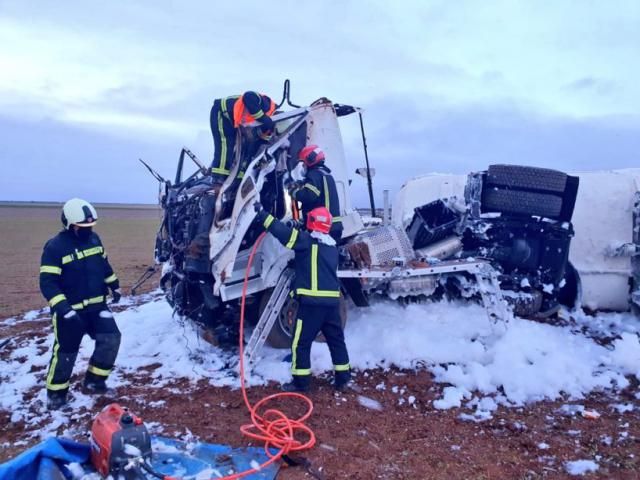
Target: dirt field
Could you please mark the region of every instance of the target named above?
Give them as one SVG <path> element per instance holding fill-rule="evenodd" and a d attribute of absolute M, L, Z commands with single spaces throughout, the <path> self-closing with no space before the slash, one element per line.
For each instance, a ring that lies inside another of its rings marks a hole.
<path fill-rule="evenodd" d="M 0 318 L 10 317 L 31 309 L 37 309 L 47 305 L 39 290 L 38 283 L 38 274 L 42 250 L 46 241 L 61 230 L 60 215 L 60 206 L 50 207 L 0 206 L 0 257 L 3 267 L 3 274 L 0 278 Z M 133 284 L 149 265 L 153 264 L 153 248 L 155 236 L 161 217 L 159 209 L 143 208 L 110 208 L 98 206 L 99 222 L 96 229 L 102 240 L 114 269 L 120 279 L 123 290 L 127 293 Z M 156 286 L 157 278 L 149 281 L 141 291 L 146 291 Z"/>
<path fill-rule="evenodd" d="M 320 380 L 312 396 L 316 407 L 309 423 L 316 432 L 318 443 L 306 456 L 324 479 L 570 479 L 564 468 L 564 461 L 598 458 L 599 470 L 585 478 L 610 479 L 640 479 L 640 402 L 632 394 L 638 387 L 636 382 L 616 397 L 595 394 L 577 402 L 602 414 L 596 421 L 564 413 L 559 409 L 565 402 L 541 402 L 522 408 L 499 408 L 492 419 L 478 423 L 461 419 L 461 409 L 438 411 L 433 406 L 433 400 L 442 396 L 443 385 L 434 383 L 431 374 L 424 370 L 403 371 L 393 370 L 357 372 L 356 381 L 360 391 L 335 396 L 327 380 Z M 238 391 L 212 387 L 203 381 L 194 384 L 178 380 L 168 389 L 148 389 L 144 371 L 130 381 L 136 387 L 121 387 L 110 397 L 100 397 L 93 411 L 69 412 L 68 422 L 59 429 L 60 435 L 65 430 L 79 440 L 84 440 L 92 417 L 101 407 L 115 400 L 124 401 L 147 421 L 161 426 L 164 435 L 180 438 L 198 438 L 204 441 L 247 445 L 238 428 L 249 420 Z M 44 242 L 59 230 L 58 208 L 13 208 L 1 207 L 0 212 L 0 254 L 5 272 L 0 281 L 0 319 L 45 306 L 38 289 L 37 276 L 40 254 Z M 159 213 L 153 210 L 126 210 L 102 208 L 98 230 L 126 291 L 152 261 L 153 241 Z M 37 441 L 30 435 L 45 425 L 11 422 L 11 412 L 0 411 L 0 462 L 12 457 Z M 25 338 L 43 337 L 50 332 L 50 323 L 45 314 L 31 321 L 0 327 L 0 338 L 12 338 L 13 342 L 0 350 L 0 366 Z M 313 478 L 303 468 L 284 468 L 278 478 L 286 480 Z M 279 389 L 277 385 L 250 389 L 250 396 L 254 401 Z M 359 394 L 380 403 L 381 411 L 365 408 L 358 399 Z M 400 404 L 394 386 L 414 396 L 415 402 Z M 615 403 L 635 404 L 634 411 L 620 412 L 610 406 Z M 384 391 L 376 388 L 383 380 L 387 386 Z M 44 377 L 44 366 L 33 369 Z M 30 399 L 38 388 L 24 393 Z M 74 389 L 78 387 L 79 378 L 73 377 Z M 43 418 L 40 412 L 33 411 L 34 418 Z M 41 348 L 50 348 L 42 339 Z"/>

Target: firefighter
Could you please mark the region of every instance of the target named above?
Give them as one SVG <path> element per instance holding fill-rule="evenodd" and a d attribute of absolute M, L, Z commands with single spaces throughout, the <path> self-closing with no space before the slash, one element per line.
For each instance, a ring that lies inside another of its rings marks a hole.
<path fill-rule="evenodd" d="M 46 378 L 47 406 L 51 411 L 66 405 L 70 379 L 83 335 L 88 334 L 96 342 L 84 379 L 84 388 L 87 393 L 101 394 L 107 391 L 106 380 L 113 367 L 118 352 L 121 334 L 106 303 L 108 290 L 110 290 L 115 304 L 122 298 L 118 280 L 109 263 L 99 236 L 91 230 L 98 218 L 95 208 L 87 201 L 75 197 L 64 204 L 61 218 L 64 229 L 45 244 L 40 267 L 40 288 L 51 309 L 54 334 L 53 352 Z"/>
<path fill-rule="evenodd" d="M 210 113 L 210 123 L 214 144 L 214 156 L 211 168 L 211 172 L 217 184 L 224 182 L 230 173 L 234 158 L 237 128 L 241 125 L 257 121 L 262 125 L 258 133 L 261 139 L 266 140 L 270 137 L 273 131 L 273 121 L 271 117 L 275 111 L 276 105 L 270 97 L 252 91 L 248 91 L 243 94 L 215 100 Z M 238 178 L 242 178 L 244 173 L 241 169 L 238 174 Z"/>
<path fill-rule="evenodd" d="M 311 379 L 310 355 L 312 343 L 320 331 L 325 335 L 334 367 L 334 387 L 338 390 L 345 390 L 350 380 L 350 364 L 340 317 L 340 286 L 337 275 L 338 259 L 338 251 L 335 240 L 328 234 L 332 225 L 330 212 L 322 206 L 312 210 L 306 216 L 306 231 L 289 227 L 264 211 L 258 202 L 255 207 L 258 212 L 256 219 L 262 226 L 287 248 L 295 251 L 295 275 L 292 292 L 299 304 L 291 348 L 292 356 L 292 381 L 283 385 L 283 391 L 309 391 Z"/>
<path fill-rule="evenodd" d="M 301 209 L 304 219 L 310 210 L 323 206 L 329 210 L 333 219 L 330 234 L 336 241 L 340 241 L 343 229 L 338 195 L 335 181 L 330 170 L 325 164 L 325 153 L 316 145 L 310 145 L 303 148 L 299 154 L 299 160 L 304 163 L 306 170 L 304 182 L 292 184 L 291 192 L 294 198 L 301 203 Z"/>

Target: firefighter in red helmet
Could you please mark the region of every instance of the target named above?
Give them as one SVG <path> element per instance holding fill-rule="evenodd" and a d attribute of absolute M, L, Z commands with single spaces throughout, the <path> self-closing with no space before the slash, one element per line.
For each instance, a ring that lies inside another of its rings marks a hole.
<path fill-rule="evenodd" d="M 295 275 L 293 283 L 293 293 L 297 298 L 299 304 L 291 348 L 292 354 L 292 381 L 282 386 L 284 391 L 308 391 L 311 383 L 311 370 L 310 359 L 311 345 L 319 332 L 324 333 L 334 366 L 334 385 L 337 390 L 345 390 L 350 380 L 350 364 L 340 317 L 340 284 L 337 276 L 338 260 L 338 249 L 335 241 L 329 234 L 332 224 L 332 215 L 323 205 L 308 212 L 306 216 L 306 231 L 292 228 L 279 221 L 263 210 L 260 203 L 256 203 L 255 207 L 257 211 L 256 221 L 284 245 L 295 252 Z"/>
<path fill-rule="evenodd" d="M 333 219 L 330 234 L 337 242 L 341 239 L 343 229 L 341 217 L 340 206 L 335 180 L 331 174 L 331 170 L 325 165 L 325 153 L 316 145 L 308 145 L 301 150 L 298 156 L 299 160 L 304 163 L 306 168 L 305 181 L 295 185 L 291 192 L 294 198 L 301 203 L 301 208 L 304 219 L 312 209 L 322 206 L 329 210 Z"/>
<path fill-rule="evenodd" d="M 261 125 L 259 129 L 259 135 L 264 141 L 272 134 L 274 126 L 271 118 L 276 108 L 274 101 L 266 95 L 252 91 L 248 91 L 243 94 L 214 100 L 210 115 L 210 123 L 214 144 L 214 156 L 211 167 L 211 172 L 215 180 L 219 183 L 224 182 L 230 173 L 234 157 L 236 137 L 238 126 L 256 121 Z M 242 177 L 244 172 L 240 171 L 237 176 Z"/>

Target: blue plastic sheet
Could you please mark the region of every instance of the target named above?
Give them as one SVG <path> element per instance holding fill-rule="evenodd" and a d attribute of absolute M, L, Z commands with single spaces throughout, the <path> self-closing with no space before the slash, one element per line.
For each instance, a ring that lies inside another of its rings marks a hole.
<path fill-rule="evenodd" d="M 155 436 L 154 441 L 153 467 L 161 473 L 174 476 L 193 476 L 209 468 L 222 475 L 226 475 L 252 469 L 251 462 L 259 464 L 266 462 L 268 458 L 263 448 L 251 447 L 235 448 L 225 445 L 199 443 L 192 446 L 175 440 Z M 254 474 L 244 477 L 249 480 L 273 480 L 278 472 L 278 461 L 276 463 Z M 212 478 L 217 477 L 213 473 Z"/>
<path fill-rule="evenodd" d="M 0 480 L 57 480 L 66 478 L 62 472 L 66 470 L 62 466 L 71 463 L 84 463 L 89 460 L 90 450 L 89 445 L 62 438 L 50 438 L 24 452 L 17 457 L 4 464 L 0 465 Z"/>
<path fill-rule="evenodd" d="M 152 443 L 154 450 L 152 464 L 155 470 L 166 475 L 189 478 L 207 471 L 211 477 L 244 471 L 252 468 L 252 463 L 263 464 L 268 458 L 263 448 L 253 447 L 235 448 L 225 445 L 202 443 L 189 444 L 163 437 L 152 437 Z M 0 466 L 0 480 L 60 480 L 72 478 L 64 465 L 71 463 L 84 464 L 85 471 L 93 471 L 87 463 L 90 453 L 89 445 L 62 438 L 51 438 L 35 446 L 13 459 Z M 275 464 L 244 478 L 251 480 L 274 480 L 278 471 L 279 465 Z"/>

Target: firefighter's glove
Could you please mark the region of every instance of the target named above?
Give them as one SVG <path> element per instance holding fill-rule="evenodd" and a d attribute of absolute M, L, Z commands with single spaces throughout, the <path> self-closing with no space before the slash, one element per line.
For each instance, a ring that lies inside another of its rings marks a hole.
<path fill-rule="evenodd" d="M 74 310 L 70 310 L 70 311 L 63 315 L 63 318 L 66 320 L 78 319 L 78 315 L 76 311 Z"/>
<path fill-rule="evenodd" d="M 293 219 L 290 219 L 285 222 L 285 223 L 287 227 L 294 229 L 299 229 L 303 226 L 302 221 Z"/>
<path fill-rule="evenodd" d="M 118 304 L 122 296 L 121 290 L 119 288 L 114 290 L 113 290 L 111 294 L 112 296 L 112 304 Z"/>
<path fill-rule="evenodd" d="M 261 202 L 255 202 L 254 205 L 254 209 L 256 213 L 256 215 L 254 219 L 254 223 L 257 225 L 263 226 L 264 221 L 267 217 L 269 213 L 265 211 L 260 203 Z"/>
<path fill-rule="evenodd" d="M 301 181 L 292 181 L 285 185 L 290 195 L 295 195 L 295 193 L 303 187 L 304 183 Z"/>
<path fill-rule="evenodd" d="M 258 120 L 260 125 L 257 129 L 257 133 L 258 137 L 264 141 L 269 141 L 273 138 L 274 132 L 274 122 L 269 116 L 265 115 Z"/>
<path fill-rule="evenodd" d="M 290 174 L 285 174 L 283 185 L 286 190 L 289 190 L 290 187 L 295 181 L 291 176 Z"/>
<path fill-rule="evenodd" d="M 273 131 L 274 129 L 274 123 L 273 119 L 269 116 L 267 115 L 262 116 L 258 121 L 261 125 L 263 131 Z"/>

